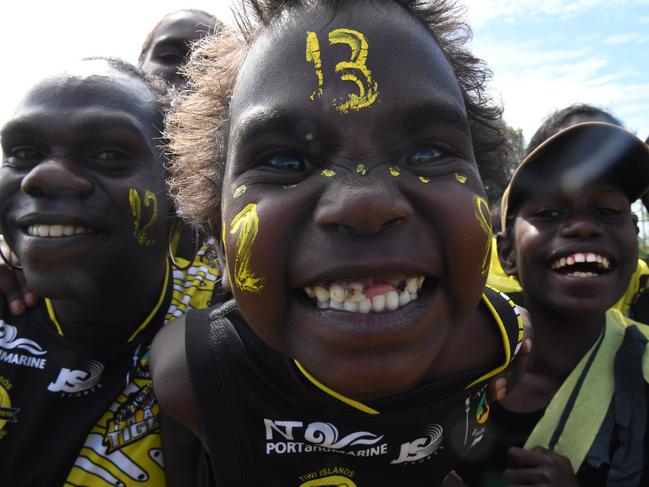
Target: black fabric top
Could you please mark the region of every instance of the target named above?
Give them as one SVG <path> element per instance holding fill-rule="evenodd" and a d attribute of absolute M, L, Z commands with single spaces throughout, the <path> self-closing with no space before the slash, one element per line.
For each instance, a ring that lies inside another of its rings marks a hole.
<path fill-rule="evenodd" d="M 647 342 L 636 326 L 629 326 L 626 330 L 624 341 L 616 356 L 614 365 L 616 389 L 605 419 L 576 477 L 580 485 L 591 487 L 608 487 L 612 486 L 629 487 L 649 485 L 649 472 L 642 467 L 649 465 L 649 425 L 646 421 L 647 407 L 649 403 L 649 386 L 642 377 L 642 358 Z M 545 409 L 527 413 L 509 411 L 495 402 L 491 408 L 491 417 L 487 428 L 490 440 L 482 443 L 473 449 L 457 470 L 466 484 L 471 487 L 504 487 L 506 483 L 502 473 L 506 467 L 506 454 L 510 447 L 523 447 L 534 428 L 544 415 Z M 555 431 L 559 436 L 561 431 Z"/>
<path fill-rule="evenodd" d="M 485 423 L 489 415 L 486 370 L 474 370 L 419 387 L 400 395 L 367 405 L 380 413 L 372 414 L 359 410 L 320 389 L 307 379 L 291 359 L 275 351 L 260 340 L 244 321 L 234 303 L 230 302 L 209 314 L 205 311 L 188 313 L 186 331 L 186 348 L 190 374 L 217 483 L 221 487 L 250 486 L 327 486 L 372 487 L 380 485 L 434 486 L 439 484 L 458 461 L 472 447 L 485 440 Z M 494 324 L 504 329 L 510 351 L 518 350 L 522 336 L 521 323 L 510 302 L 497 293 L 488 290 L 488 299 L 494 308 Z M 470 382 L 482 377 L 486 378 L 469 387 Z"/>
<path fill-rule="evenodd" d="M 112 346 L 84 347 L 59 334 L 43 303 L 18 317 L 10 315 L 5 298 L 0 293 L 0 476 L 12 487 L 51 485 L 56 486 L 63 484 L 90 430 L 125 387 L 135 353 L 143 343 L 149 344 L 163 322 L 170 301 L 171 285 L 169 280 L 165 301 L 149 324 L 134 341 Z"/>

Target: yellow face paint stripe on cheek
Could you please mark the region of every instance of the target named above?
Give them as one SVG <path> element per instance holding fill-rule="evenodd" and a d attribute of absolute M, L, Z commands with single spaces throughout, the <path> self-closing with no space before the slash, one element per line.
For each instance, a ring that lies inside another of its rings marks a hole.
<path fill-rule="evenodd" d="M 324 169 L 321 173 L 322 176 L 327 177 L 332 177 L 336 175 L 336 173 L 334 170 L 328 169 Z"/>
<path fill-rule="evenodd" d="M 138 189 L 134 188 L 130 188 L 129 193 L 129 203 L 133 217 L 134 227 L 134 237 L 141 246 L 151 246 L 155 245 L 156 241 L 148 236 L 148 232 L 158 219 L 158 203 L 156 195 L 149 190 L 145 190 L 144 205 L 146 207 L 152 206 L 152 210 L 151 217 L 147 223 L 142 226 L 142 203 Z"/>
<path fill-rule="evenodd" d="M 491 247 L 493 239 L 493 233 L 489 208 L 488 204 L 485 198 L 475 194 L 475 203 L 476 207 L 475 212 L 475 216 L 487 237 L 487 242 L 485 252 L 481 266 L 481 273 L 484 277 L 488 274 L 490 265 L 491 251 Z"/>
<path fill-rule="evenodd" d="M 367 174 L 367 169 L 365 165 L 361 163 L 359 163 L 356 167 L 356 171 L 359 175 L 364 176 Z"/>
<path fill-rule="evenodd" d="M 396 166 L 391 166 L 389 169 L 390 174 L 394 177 L 398 177 L 400 174 L 400 169 Z"/>
<path fill-rule="evenodd" d="M 252 248 L 256 239 L 259 227 L 259 221 L 256 204 L 250 203 L 232 220 L 229 233 L 232 235 L 238 234 L 236 245 L 235 263 L 234 270 L 234 281 L 238 288 L 243 291 L 257 294 L 262 291 L 265 278 L 256 276 L 251 268 Z"/>
<path fill-rule="evenodd" d="M 428 184 L 430 182 L 430 178 L 421 176 L 417 179 L 419 179 L 419 181 L 425 184 Z"/>
<path fill-rule="evenodd" d="M 460 184 L 464 184 L 466 183 L 467 177 L 464 175 L 459 173 L 455 173 L 454 175 L 456 179 Z"/>

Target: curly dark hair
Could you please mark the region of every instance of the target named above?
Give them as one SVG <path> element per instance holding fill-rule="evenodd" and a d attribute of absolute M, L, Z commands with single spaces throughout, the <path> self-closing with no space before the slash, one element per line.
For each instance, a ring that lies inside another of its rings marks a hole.
<path fill-rule="evenodd" d="M 561 130 L 570 126 L 580 121 L 600 121 L 605 122 L 622 127 L 622 122 L 605 110 L 596 106 L 588 104 L 577 103 L 554 112 L 544 120 L 532 137 L 525 151 L 525 156 L 529 155 L 533 150 L 550 137 Z"/>
<path fill-rule="evenodd" d="M 241 0 L 236 11 L 237 29 L 224 29 L 215 36 L 208 36 L 198 42 L 183 72 L 189 80 L 188 89 L 176 99 L 167 120 L 166 131 L 170 144 L 170 190 L 181 216 L 207 231 L 215 231 L 219 224 L 221 191 L 225 164 L 230 101 L 236 77 L 250 47 L 261 31 L 281 13 L 294 8 L 310 8 L 316 5 L 330 5 L 334 7 L 350 0 Z M 463 95 L 471 131 L 475 155 L 485 186 L 489 191 L 491 175 L 500 175 L 499 167 L 506 154 L 502 108 L 486 93 L 486 84 L 492 75 L 485 63 L 470 53 L 466 46 L 472 35 L 469 26 L 461 20 L 462 9 L 451 0 L 382 0 L 395 2 L 420 22 L 430 33 L 442 50 L 454 71 Z"/>

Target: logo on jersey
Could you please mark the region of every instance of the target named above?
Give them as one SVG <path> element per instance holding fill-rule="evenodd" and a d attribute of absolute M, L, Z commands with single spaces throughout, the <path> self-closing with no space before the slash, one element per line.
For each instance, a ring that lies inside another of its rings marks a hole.
<path fill-rule="evenodd" d="M 147 384 L 143 389 L 130 393 L 127 399 L 115 412 L 113 416 L 107 423 L 103 443 L 106 447 L 107 453 L 111 453 L 116 450 L 136 441 L 159 428 L 158 415 L 159 407 L 155 400 L 151 384 Z"/>
<path fill-rule="evenodd" d="M 357 485 L 352 479 L 355 473 L 354 470 L 344 467 L 332 467 L 324 468 L 317 471 L 306 474 L 299 477 L 299 481 L 302 482 L 298 487 L 357 487 Z"/>
<path fill-rule="evenodd" d="M 486 393 L 483 393 L 478 404 L 476 411 L 476 418 L 477 422 L 481 425 L 485 424 L 489 417 L 490 412 L 490 408 L 487 399 Z"/>
<path fill-rule="evenodd" d="M 266 454 L 286 454 L 336 451 L 355 456 L 377 456 L 386 454 L 388 446 L 383 440 L 383 436 L 364 431 L 350 433 L 342 436 L 337 427 L 331 423 L 315 422 L 306 424 L 300 421 L 275 421 L 264 418 L 266 443 Z"/>
<path fill-rule="evenodd" d="M 435 454 L 440 447 L 444 437 L 442 425 L 434 424 L 427 427 L 423 437 L 418 438 L 411 442 L 402 443 L 398 458 L 392 461 L 391 464 L 397 464 L 419 462 L 424 460 Z"/>
<path fill-rule="evenodd" d="M 57 379 L 48 385 L 48 390 L 52 392 L 60 392 L 75 396 L 85 395 L 92 391 L 96 386 L 100 387 L 99 381 L 101 380 L 104 367 L 100 362 L 92 360 L 88 360 L 83 369 L 77 369 L 61 368 Z"/>
<path fill-rule="evenodd" d="M 6 432 L 4 429 L 6 423 L 18 423 L 17 416 L 21 409 L 12 407 L 9 392 L 13 387 L 13 385 L 7 378 L 0 376 L 0 440 L 6 436 Z"/>
<path fill-rule="evenodd" d="M 38 343 L 32 340 L 24 338 L 18 338 L 18 331 L 16 327 L 0 320 L 0 361 L 21 366 L 43 369 L 46 363 L 46 359 L 40 357 L 48 353 Z"/>

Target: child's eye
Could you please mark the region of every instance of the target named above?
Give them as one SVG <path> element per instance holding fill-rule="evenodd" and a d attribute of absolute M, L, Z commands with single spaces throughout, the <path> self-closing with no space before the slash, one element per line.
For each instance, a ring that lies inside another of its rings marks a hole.
<path fill-rule="evenodd" d="M 593 214 L 597 216 L 613 216 L 618 215 L 622 213 L 619 208 L 609 207 L 598 207 L 593 210 Z"/>
<path fill-rule="evenodd" d="M 265 164 L 272 167 L 282 170 L 295 171 L 302 171 L 306 169 L 306 162 L 304 159 L 294 156 L 286 154 L 278 154 L 267 159 Z"/>
<path fill-rule="evenodd" d="M 39 163 L 44 157 L 43 153 L 35 148 L 27 146 L 19 146 L 7 151 L 3 164 L 9 167 L 25 168 L 32 167 Z"/>
<path fill-rule="evenodd" d="M 30 147 L 17 147 L 10 152 L 10 157 L 14 157 L 18 159 L 25 160 L 29 160 L 37 158 L 41 156 L 40 152 Z"/>
<path fill-rule="evenodd" d="M 435 146 L 430 145 L 418 149 L 412 153 L 409 157 L 409 163 L 415 165 L 424 165 L 429 163 L 434 162 L 444 156 L 444 152 Z"/>
<path fill-rule="evenodd" d="M 539 218 L 547 218 L 547 219 L 560 217 L 561 213 L 559 210 L 552 208 L 545 208 L 537 210 L 533 214 L 533 216 Z"/>

